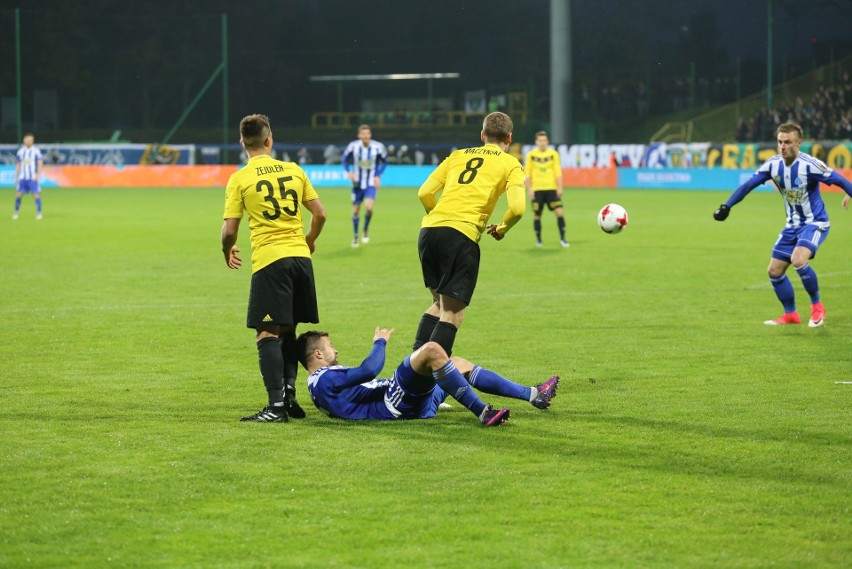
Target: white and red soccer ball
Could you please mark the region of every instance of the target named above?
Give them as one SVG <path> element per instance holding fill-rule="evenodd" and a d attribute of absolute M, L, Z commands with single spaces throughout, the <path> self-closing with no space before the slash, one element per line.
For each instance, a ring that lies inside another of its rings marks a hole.
<path fill-rule="evenodd" d="M 598 214 L 598 221 L 599 225 L 604 232 L 611 234 L 615 234 L 620 232 L 625 228 L 628 223 L 628 215 L 625 209 L 617 204 L 611 203 L 604 206 Z"/>

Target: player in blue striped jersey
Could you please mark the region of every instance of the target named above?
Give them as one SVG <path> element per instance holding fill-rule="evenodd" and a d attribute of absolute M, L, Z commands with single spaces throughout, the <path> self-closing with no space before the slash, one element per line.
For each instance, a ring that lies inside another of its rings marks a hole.
<path fill-rule="evenodd" d="M 387 150 L 383 144 L 373 140 L 370 125 L 363 124 L 358 127 L 358 139 L 351 142 L 347 145 L 342 158 L 342 164 L 352 183 L 352 219 L 354 234 L 352 246 L 356 248 L 359 244 L 360 207 L 363 202 L 365 210 L 362 240 L 365 244 L 369 242 L 369 228 L 378 187 L 380 187 L 380 178 L 387 164 Z"/>
<path fill-rule="evenodd" d="M 393 330 L 376 328 L 372 350 L 360 366 L 353 368 L 338 365 L 336 351 L 327 333 L 314 331 L 304 333 L 296 340 L 300 361 L 309 373 L 308 390 L 317 408 L 332 417 L 356 420 L 428 419 L 435 416 L 439 406 L 449 394 L 471 411 L 487 426 L 496 426 L 509 419 L 509 409 L 495 409 L 485 403 L 470 389 L 471 385 L 484 392 L 528 401 L 537 408 L 547 409 L 558 388 L 558 376 L 553 376 L 547 381 L 535 387 L 522 386 L 461 358 L 450 358 L 437 342 L 428 342 L 408 356 L 399 365 L 390 379 L 376 379 L 385 364 L 385 347 Z"/>
<path fill-rule="evenodd" d="M 41 152 L 34 144 L 34 136 L 31 132 L 23 135 L 23 145 L 17 152 L 17 158 L 15 176 L 17 183 L 17 191 L 14 208 L 13 219 L 18 219 L 23 194 L 32 194 L 36 205 L 36 219 L 42 219 L 42 203 L 39 185 L 39 177 L 43 167 L 43 160 Z"/>
<path fill-rule="evenodd" d="M 829 233 L 830 223 L 819 188 L 821 183 L 839 186 L 846 192 L 841 205 L 846 209 L 852 195 L 852 183 L 817 159 L 799 150 L 803 135 L 802 127 L 793 123 L 783 123 L 777 128 L 778 155 L 772 157 L 761 166 L 752 177 L 739 186 L 724 204 L 713 213 L 716 221 L 723 221 L 729 216 L 730 208 L 738 203 L 757 186 L 771 180 L 784 198 L 787 217 L 787 221 L 773 247 L 768 271 L 769 277 L 776 294 L 784 309 L 784 314 L 777 319 L 764 321 L 769 325 L 800 324 L 800 318 L 796 309 L 794 290 L 786 272 L 790 264 L 794 266 L 811 301 L 810 327 L 818 327 L 823 325 L 826 312 L 820 298 L 817 275 L 809 263 Z"/>

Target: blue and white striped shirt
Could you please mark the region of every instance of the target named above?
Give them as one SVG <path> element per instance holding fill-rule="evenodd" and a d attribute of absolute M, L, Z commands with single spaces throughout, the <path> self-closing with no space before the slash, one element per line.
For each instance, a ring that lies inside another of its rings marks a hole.
<path fill-rule="evenodd" d="M 38 161 L 42 160 L 42 155 L 39 149 L 34 145 L 30 147 L 22 146 L 17 152 L 17 161 L 20 165 L 20 169 L 19 180 L 34 180 L 38 170 Z"/>
<path fill-rule="evenodd" d="M 792 164 L 788 167 L 779 153 L 765 162 L 750 179 L 744 182 L 731 196 L 726 203 L 730 207 L 738 203 L 754 188 L 772 180 L 784 199 L 787 217 L 786 227 L 801 227 L 805 225 L 815 225 L 821 228 L 829 228 L 829 220 L 820 191 L 820 183 L 839 186 L 852 197 L 852 184 L 821 161 L 808 154 L 801 152 Z"/>
<path fill-rule="evenodd" d="M 354 140 L 347 145 L 342 158 L 344 169 L 348 172 L 354 169 L 357 179 L 354 186 L 363 189 L 374 186 L 374 177 L 381 176 L 387 164 L 387 150 L 382 143 L 373 140 L 365 147 L 361 140 Z"/>

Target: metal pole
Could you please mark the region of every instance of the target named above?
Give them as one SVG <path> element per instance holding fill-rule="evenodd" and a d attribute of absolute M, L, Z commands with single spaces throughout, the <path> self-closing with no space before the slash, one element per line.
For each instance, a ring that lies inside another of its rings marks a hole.
<path fill-rule="evenodd" d="M 20 22 L 20 8 L 15 8 L 15 33 L 16 67 L 16 94 L 17 116 L 17 138 L 19 143 L 23 137 L 22 116 L 22 91 L 21 68 L 21 45 Z"/>
<path fill-rule="evenodd" d="M 572 68 L 570 0 L 550 0 L 550 68 L 551 72 L 550 85 L 550 121 L 551 139 L 555 144 L 572 142 L 573 135 L 572 102 L 573 87 Z"/>
<path fill-rule="evenodd" d="M 222 72 L 222 95 L 223 103 L 222 126 L 222 139 L 223 143 L 221 163 L 228 164 L 228 152 L 227 148 L 228 142 L 229 89 L 228 74 L 228 37 L 227 14 L 221 14 L 222 56 L 221 66 Z"/>
<path fill-rule="evenodd" d="M 767 111 L 771 112 L 773 105 L 773 51 L 772 47 L 773 33 L 773 0 L 767 0 L 768 11 L 767 16 Z"/>
<path fill-rule="evenodd" d="M 203 96 L 208 90 L 219 74 L 224 71 L 222 62 L 221 62 L 208 79 L 205 84 L 190 103 L 172 128 L 163 139 L 161 144 L 166 144 L 170 141 L 172 137 L 179 129 L 182 124 L 196 106 Z"/>

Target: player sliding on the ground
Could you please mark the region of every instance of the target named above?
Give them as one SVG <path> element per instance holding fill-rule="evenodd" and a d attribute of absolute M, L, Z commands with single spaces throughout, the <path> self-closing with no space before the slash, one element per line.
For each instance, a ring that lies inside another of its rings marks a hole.
<path fill-rule="evenodd" d="M 817 276 L 809 262 L 828 235 L 830 226 L 828 217 L 819 188 L 820 183 L 840 186 L 846 193 L 841 204 L 847 209 L 852 194 L 852 183 L 817 159 L 799 150 L 803 135 L 802 127 L 794 123 L 784 123 L 777 127 L 777 141 L 779 154 L 766 161 L 751 178 L 738 187 L 727 201 L 714 212 L 713 217 L 718 221 L 723 221 L 728 217 L 731 207 L 740 202 L 751 190 L 767 181 L 772 180 L 785 200 L 787 222 L 774 245 L 768 270 L 769 278 L 777 296 L 783 307 L 784 314 L 777 319 L 764 321 L 768 325 L 800 324 L 800 318 L 796 306 L 793 286 L 785 273 L 792 262 L 811 301 L 811 316 L 808 327 L 818 327 L 823 325 L 826 312 L 820 298 Z"/>
<path fill-rule="evenodd" d="M 482 401 L 470 387 L 473 386 L 486 393 L 528 401 L 538 409 L 547 409 L 558 388 L 558 376 L 554 376 L 543 383 L 533 387 L 519 385 L 461 358 L 449 358 L 438 343 L 428 342 L 408 356 L 399 364 L 391 379 L 375 379 L 385 364 L 385 346 L 394 329 L 382 329 L 377 327 L 374 335 L 372 350 L 359 367 L 352 368 L 338 365 L 336 351 L 327 333 L 312 331 L 301 334 L 296 342 L 301 363 L 309 373 L 308 384 L 309 393 L 317 408 L 333 417 L 357 420 L 425 419 L 434 417 L 439 406 L 449 394 L 477 416 L 485 426 L 496 426 L 508 421 L 509 409 L 495 409 Z"/>

